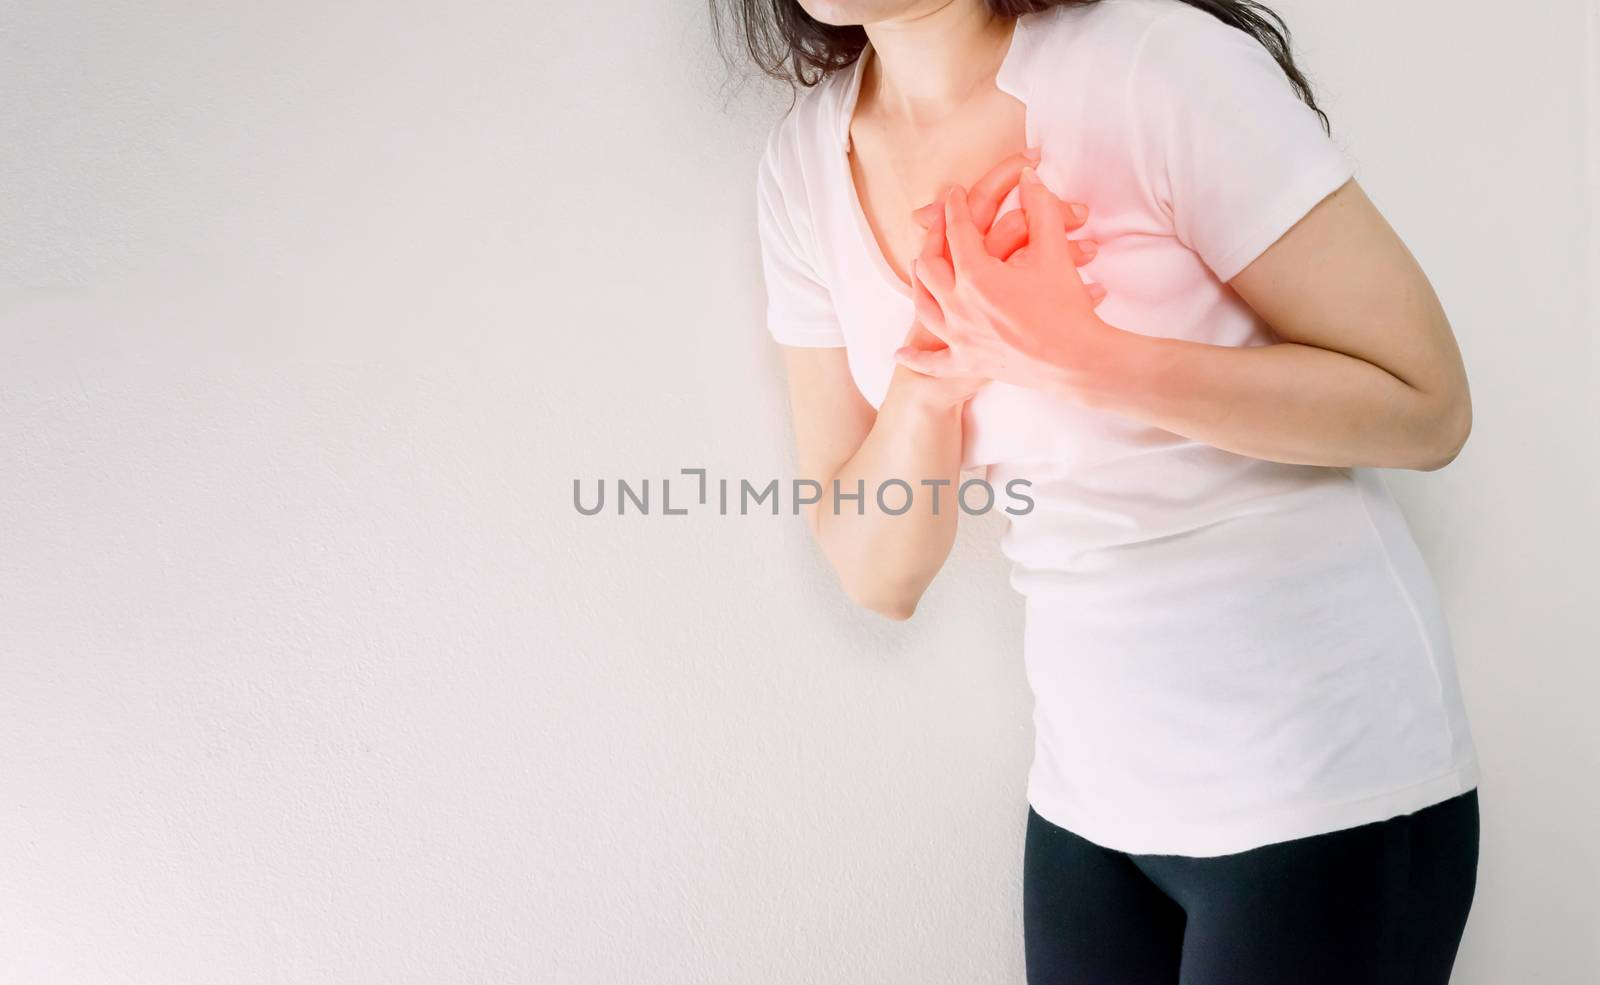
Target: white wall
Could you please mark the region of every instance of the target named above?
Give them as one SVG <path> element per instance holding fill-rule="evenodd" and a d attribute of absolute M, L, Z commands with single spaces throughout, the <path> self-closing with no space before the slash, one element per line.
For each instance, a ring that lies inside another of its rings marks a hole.
<path fill-rule="evenodd" d="M 573 478 L 664 476 L 688 465 L 755 479 L 786 470 L 791 458 L 777 355 L 763 334 L 750 187 L 759 142 L 778 105 L 767 88 L 726 86 L 699 4 L 13 2 L 0 4 L 0 961 L 5 983 L 529 982 L 1020 983 L 1019 869 L 1030 706 L 1019 664 L 1019 613 L 987 524 L 972 525 L 919 618 L 901 626 L 848 610 L 793 518 L 577 516 L 569 502 Z M 1477 427 L 1465 454 L 1443 473 L 1392 475 L 1449 605 L 1485 771 L 1483 872 L 1457 981 L 1571 983 L 1600 976 L 1595 894 L 1600 620 L 1595 603 L 1597 362 L 1591 229 L 1596 192 L 1583 158 L 1596 38 L 1582 2 L 1296 2 L 1283 4 L 1367 186 L 1424 261 L 1452 312 L 1473 374 Z"/>

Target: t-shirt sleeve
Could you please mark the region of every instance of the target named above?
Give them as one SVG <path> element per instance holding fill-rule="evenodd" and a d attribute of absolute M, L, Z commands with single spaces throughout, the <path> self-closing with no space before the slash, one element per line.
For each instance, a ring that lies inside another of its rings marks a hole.
<path fill-rule="evenodd" d="M 804 188 L 791 185 L 786 187 L 785 176 L 793 170 L 785 167 L 776 131 L 759 162 L 757 182 L 757 220 L 767 301 L 767 324 L 769 332 L 780 344 L 808 347 L 836 347 L 846 345 L 829 291 L 811 258 L 814 249 L 809 218 L 802 213 L 797 219 L 795 210 L 806 208 Z"/>
<path fill-rule="evenodd" d="M 1323 130 L 1318 116 L 1300 100 L 1279 65 L 1256 39 L 1198 10 L 1186 8 L 1164 16 L 1149 27 L 1135 56 L 1128 88 L 1128 118 L 1134 122 L 1137 160 L 1159 205 L 1171 214 L 1177 238 L 1197 253 L 1219 279 L 1229 281 L 1353 174 L 1353 165 Z"/>

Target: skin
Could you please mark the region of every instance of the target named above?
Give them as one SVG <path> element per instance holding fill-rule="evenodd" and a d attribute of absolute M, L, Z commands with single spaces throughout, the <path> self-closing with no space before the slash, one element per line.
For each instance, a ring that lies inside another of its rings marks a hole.
<path fill-rule="evenodd" d="M 886 479 L 950 482 L 938 514 L 920 491 L 910 512 L 883 514 L 868 495 L 863 514 L 806 508 L 815 537 L 852 600 L 890 619 L 909 619 L 953 545 L 957 516 L 947 492 L 960 482 L 961 416 L 966 399 L 989 379 L 1044 389 L 1238 454 L 1296 464 L 1435 470 L 1454 460 L 1471 430 L 1471 403 L 1462 359 L 1447 318 L 1418 263 L 1354 180 L 1323 201 L 1228 284 L 1270 325 L 1279 343 L 1240 348 L 1139 335 L 1104 323 L 1075 268 L 1093 258 L 1094 246 L 1067 238 L 1085 213 L 1033 180 L 1017 129 L 986 132 L 983 140 L 953 140 L 975 105 L 1009 120 L 992 78 L 1010 29 L 991 20 L 978 0 L 843 0 L 806 8 L 827 23 L 863 23 L 873 48 L 852 130 L 852 171 L 884 257 L 909 276 L 917 311 L 882 405 L 875 411 L 854 386 L 843 350 L 785 347 L 800 474 L 851 491 L 860 479 L 870 490 Z M 991 226 L 999 201 L 1020 181 L 1023 208 Z M 1002 163 L 973 178 L 973 155 L 980 150 Z M 931 198 L 940 203 L 928 210 L 905 207 Z"/>

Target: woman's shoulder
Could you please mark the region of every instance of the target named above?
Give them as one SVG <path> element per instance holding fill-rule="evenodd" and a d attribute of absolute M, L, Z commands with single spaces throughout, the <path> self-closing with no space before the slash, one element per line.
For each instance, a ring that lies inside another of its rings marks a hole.
<path fill-rule="evenodd" d="M 798 88 L 791 106 L 767 133 L 762 165 L 783 174 L 797 173 L 805 168 L 808 159 L 835 146 L 842 146 L 846 124 L 842 119 L 842 109 L 855 69 L 854 65 L 830 73 L 812 86 Z"/>
<path fill-rule="evenodd" d="M 1052 73 L 1090 74 L 1103 85 L 1150 66 L 1151 58 L 1161 58 L 1180 48 L 1185 52 L 1219 51 L 1244 41 L 1254 44 L 1254 40 L 1207 12 L 1178 0 L 1101 0 L 1085 5 L 1066 5 L 1023 16 L 1025 55 L 1028 72 L 1037 81 L 1048 81 Z"/>
<path fill-rule="evenodd" d="M 1097 0 L 1093 3 L 1057 5 L 1035 13 L 1023 15 L 1019 22 L 1028 46 L 1040 52 L 1093 41 L 1098 50 L 1116 51 L 1137 45 L 1143 33 L 1156 22 L 1184 10 L 1199 12 L 1179 0 Z"/>
<path fill-rule="evenodd" d="M 1025 17 L 1024 49 L 1013 72 L 1018 85 L 1040 102 L 1044 117 L 1056 116 L 1085 131 L 1132 134 L 1164 128 L 1174 116 L 1191 115 L 1195 107 L 1215 107 L 1256 98 L 1277 98 L 1290 89 L 1272 54 L 1251 35 L 1194 6 L 1175 0 L 1101 0 L 1086 6 L 1056 7 Z"/>

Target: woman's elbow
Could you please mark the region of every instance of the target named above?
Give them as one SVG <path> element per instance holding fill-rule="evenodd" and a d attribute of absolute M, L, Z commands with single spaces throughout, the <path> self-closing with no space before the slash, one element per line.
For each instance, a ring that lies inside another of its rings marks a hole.
<path fill-rule="evenodd" d="M 880 585 L 866 585 L 847 583 L 843 585 L 848 597 L 857 605 L 892 621 L 907 621 L 913 616 L 920 600 L 920 594 Z"/>
<path fill-rule="evenodd" d="M 931 578 L 920 571 L 915 560 L 897 556 L 895 552 L 865 549 L 858 543 L 823 536 L 818 526 L 813 526 L 817 541 L 836 576 L 839 586 L 854 604 L 894 621 L 905 621 L 912 617 Z"/>
<path fill-rule="evenodd" d="M 1423 471 L 1437 471 L 1452 463 L 1458 456 L 1470 436 L 1473 421 L 1470 396 L 1464 387 L 1443 404 L 1429 428 L 1426 459 L 1418 467 Z"/>
<path fill-rule="evenodd" d="M 913 579 L 903 576 L 896 576 L 874 566 L 834 565 L 840 586 L 846 595 L 854 604 L 893 621 L 906 621 L 914 614 L 926 586 L 916 584 Z"/>

